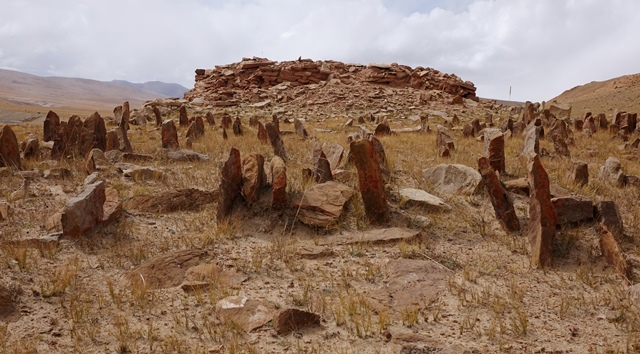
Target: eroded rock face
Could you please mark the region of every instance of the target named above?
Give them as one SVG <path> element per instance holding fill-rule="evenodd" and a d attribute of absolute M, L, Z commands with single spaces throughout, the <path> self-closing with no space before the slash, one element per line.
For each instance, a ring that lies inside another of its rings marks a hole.
<path fill-rule="evenodd" d="M 264 169 L 264 163 L 265 161 L 263 156 L 254 152 L 242 159 L 242 194 L 249 206 L 259 199 L 261 190 L 266 182 L 266 175 Z"/>
<path fill-rule="evenodd" d="M 17 138 L 15 134 L 9 125 L 5 125 L 0 132 L 0 167 L 14 167 L 20 169 L 22 168 L 21 162 L 20 151 L 18 142 Z"/>
<path fill-rule="evenodd" d="M 326 227 L 336 222 L 341 215 L 345 204 L 351 197 L 353 192 L 352 188 L 340 183 L 330 181 L 323 183 L 317 184 L 307 189 L 303 195 L 292 200 L 292 207 L 299 208 L 298 219 L 302 222 L 308 225 L 318 227 Z"/>
<path fill-rule="evenodd" d="M 238 196 L 240 195 L 242 186 L 242 164 L 239 149 L 231 148 L 229 156 L 221 172 L 221 180 L 219 188 L 219 199 L 217 213 L 217 218 L 218 222 L 222 222 L 230 216 L 234 203 Z"/>
<path fill-rule="evenodd" d="M 106 199 L 105 186 L 103 180 L 95 183 L 87 185 L 82 192 L 68 200 L 63 211 L 61 221 L 64 235 L 67 236 L 77 237 L 82 235 L 91 230 L 103 220 L 103 207 Z"/>
<path fill-rule="evenodd" d="M 482 186 L 481 184 L 482 178 L 478 172 L 472 168 L 461 164 L 441 164 L 434 167 L 426 169 L 422 172 L 424 177 L 431 185 L 434 189 L 442 193 L 462 195 L 470 195 L 479 193 Z"/>
<path fill-rule="evenodd" d="M 365 207 L 366 214 L 370 222 L 374 224 L 382 224 L 389 221 L 389 209 L 386 197 L 386 192 L 384 188 L 384 182 L 379 163 L 376 157 L 376 149 L 372 142 L 366 139 L 351 142 L 350 147 L 352 158 L 357 168 L 358 172 L 359 187 Z"/>
<path fill-rule="evenodd" d="M 539 159 L 538 155 L 532 152 L 529 156 L 528 171 L 530 189 L 528 237 L 531 245 L 531 266 L 535 268 L 542 268 L 550 265 L 552 258 L 552 250 L 553 240 L 555 236 L 557 222 L 557 218 L 555 210 L 551 201 L 551 196 L 549 184 L 549 178 Z"/>
<path fill-rule="evenodd" d="M 484 150 L 490 166 L 494 171 L 504 175 L 506 171 L 504 145 L 505 144 L 504 135 L 499 129 L 484 129 Z"/>
<path fill-rule="evenodd" d="M 511 233 L 520 231 L 520 224 L 511 199 L 508 193 L 491 167 L 489 159 L 485 157 L 481 157 L 478 161 L 479 171 L 482 177 L 482 181 L 488 193 L 497 218 L 504 230 Z"/>

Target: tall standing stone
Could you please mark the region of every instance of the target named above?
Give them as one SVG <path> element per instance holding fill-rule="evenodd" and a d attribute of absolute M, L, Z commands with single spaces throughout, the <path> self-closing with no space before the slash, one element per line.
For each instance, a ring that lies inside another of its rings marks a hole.
<path fill-rule="evenodd" d="M 212 111 L 208 111 L 205 116 L 205 118 L 207 122 L 210 126 L 215 126 L 215 120 L 214 115 L 210 112 Z"/>
<path fill-rule="evenodd" d="M 117 106 L 113 109 L 114 119 L 115 117 L 115 123 L 117 126 L 121 126 L 123 113 L 123 106 L 121 105 Z"/>
<path fill-rule="evenodd" d="M 54 112 L 50 110 L 47 114 L 44 122 L 43 137 L 43 141 L 46 142 L 53 141 L 55 136 L 59 130 L 60 124 L 60 119 L 58 115 Z"/>
<path fill-rule="evenodd" d="M 96 148 L 105 151 L 106 149 L 106 128 L 104 120 L 97 111 L 89 117 L 86 118 L 83 124 L 80 140 L 80 151 L 83 156 L 87 156 L 92 149 Z"/>
<path fill-rule="evenodd" d="M 5 125 L 0 133 L 0 167 L 15 167 L 21 169 L 21 162 L 19 146 L 17 138 L 15 134 L 9 125 Z"/>
<path fill-rule="evenodd" d="M 450 137 L 448 133 L 448 129 L 447 129 L 441 125 L 437 125 L 436 140 L 436 147 L 440 148 L 443 147 L 448 150 L 451 151 L 455 150 L 455 146 L 453 141 L 451 137 Z"/>
<path fill-rule="evenodd" d="M 260 142 L 264 144 L 266 144 L 268 141 L 268 135 L 266 130 L 264 126 L 261 122 L 257 122 L 258 129 L 257 136 Z"/>
<path fill-rule="evenodd" d="M 272 182 L 272 200 L 271 204 L 273 208 L 281 208 L 286 207 L 288 202 L 287 199 L 286 189 L 287 183 L 286 170 L 286 166 L 284 160 L 280 157 L 276 155 L 272 159 L 270 163 L 270 171 Z"/>
<path fill-rule="evenodd" d="M 163 122 L 162 119 L 162 115 L 158 107 L 154 105 L 152 109 L 153 113 L 155 117 L 155 123 L 157 127 L 159 127 L 161 126 Z"/>
<path fill-rule="evenodd" d="M 235 136 L 239 136 L 243 135 L 243 131 L 241 122 L 239 117 L 236 117 L 236 118 L 233 124 L 233 132 Z"/>
<path fill-rule="evenodd" d="M 111 129 L 107 132 L 106 139 L 106 145 L 105 152 L 107 151 L 118 150 L 120 149 L 119 142 L 118 134 L 116 129 L 120 128 L 115 128 L 115 129 Z"/>
<path fill-rule="evenodd" d="M 357 168 L 360 190 L 365 207 L 365 211 L 368 218 L 372 224 L 379 224 L 386 223 L 389 219 L 389 209 L 386 198 L 383 179 L 379 164 L 375 156 L 375 148 L 369 139 L 363 139 L 350 142 L 350 149 L 352 158 Z"/>
<path fill-rule="evenodd" d="M 162 125 L 162 148 L 167 149 L 176 149 L 180 147 L 180 145 L 178 142 L 178 129 L 174 123 L 173 124 L 173 119 L 167 119 Z"/>
<path fill-rule="evenodd" d="M 288 160 L 283 141 L 280 136 L 279 132 L 276 126 L 273 122 L 268 122 L 265 127 L 275 155 L 280 157 L 285 162 Z"/>
<path fill-rule="evenodd" d="M 570 182 L 575 185 L 582 186 L 588 184 L 589 177 L 588 166 L 585 162 L 579 161 L 572 161 L 570 165 L 569 176 Z"/>
<path fill-rule="evenodd" d="M 91 230 L 103 220 L 103 209 L 106 198 L 104 181 L 100 181 L 93 184 L 87 185 L 81 193 L 69 199 L 64 208 L 61 218 L 61 222 L 64 235 L 77 237 Z"/>
<path fill-rule="evenodd" d="M 549 177 L 541 163 L 539 156 L 532 151 L 529 155 L 528 170 L 528 175 L 530 191 L 529 210 L 529 219 L 528 236 L 531 246 L 531 266 L 535 268 L 542 268 L 551 265 L 553 240 L 555 236 L 557 221 L 557 217 L 551 199 Z"/>
<path fill-rule="evenodd" d="M 522 153 L 523 156 L 529 156 L 532 152 L 539 155 L 539 139 L 542 128 L 540 126 L 530 125 L 525 130 L 525 135 L 523 148 Z"/>
<path fill-rule="evenodd" d="M 505 143 L 504 139 L 504 135 L 500 129 L 492 128 L 484 129 L 484 152 L 492 169 L 496 172 L 503 174 L 506 172 L 504 147 Z"/>
<path fill-rule="evenodd" d="M 126 130 L 124 127 L 120 127 L 121 136 L 123 141 L 123 144 L 122 151 L 130 153 L 134 151 L 131 144 L 128 138 L 128 132 L 127 134 L 128 127 Z"/>
<path fill-rule="evenodd" d="M 221 174 L 221 181 L 219 187 L 219 197 L 217 213 L 217 221 L 221 222 L 227 219 L 230 215 L 235 201 L 241 192 L 242 184 L 242 164 L 239 150 L 235 148 L 231 148 L 229 156 L 222 169 Z"/>
<path fill-rule="evenodd" d="M 130 119 L 130 111 L 129 102 L 125 101 L 122 106 L 122 118 L 120 122 L 120 126 L 122 130 L 127 131 L 130 129 L 130 123 L 129 125 Z"/>
<path fill-rule="evenodd" d="M 184 125 L 185 127 L 189 125 L 189 121 L 187 113 L 187 108 L 184 104 L 180 106 L 179 111 L 179 126 L 183 127 Z"/>
<path fill-rule="evenodd" d="M 226 130 L 227 128 L 228 130 L 231 126 L 232 122 L 230 115 L 227 113 L 225 113 L 222 118 L 221 121 L 221 127 Z"/>
<path fill-rule="evenodd" d="M 259 199 L 261 190 L 266 182 L 266 177 L 264 169 L 264 157 L 258 153 L 253 153 L 242 159 L 242 177 L 243 181 L 242 186 L 242 194 L 249 206 Z"/>
<path fill-rule="evenodd" d="M 491 167 L 489 158 L 484 157 L 480 157 L 478 161 L 479 171 L 482 177 L 483 183 L 490 197 L 497 219 L 505 230 L 506 231 L 511 233 L 520 231 L 520 224 L 514 209 L 513 204 L 506 190 Z"/>
<path fill-rule="evenodd" d="M 330 164 L 319 143 L 315 142 L 313 146 L 313 160 L 315 180 L 318 183 L 322 183 L 333 180 Z"/>
<path fill-rule="evenodd" d="M 200 117 L 196 117 L 196 119 L 192 122 L 187 131 L 186 136 L 187 138 L 192 140 L 193 141 L 197 140 L 203 136 L 204 134 L 204 123 L 202 118 Z"/>
<path fill-rule="evenodd" d="M 535 108 L 533 104 L 529 101 L 527 101 L 524 108 L 522 118 L 522 122 L 526 125 L 524 126 L 529 125 L 529 123 L 535 119 Z"/>

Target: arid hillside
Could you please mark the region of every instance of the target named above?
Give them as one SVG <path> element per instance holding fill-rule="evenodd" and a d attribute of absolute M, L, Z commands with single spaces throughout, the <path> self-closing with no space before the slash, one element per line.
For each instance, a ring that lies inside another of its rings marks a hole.
<path fill-rule="evenodd" d="M 134 84 L 124 81 L 105 82 L 86 79 L 58 77 L 42 77 L 15 71 L 0 69 L 0 121 L 16 121 L 31 120 L 44 117 L 49 109 L 55 109 L 58 113 L 66 115 L 76 114 L 85 116 L 97 111 L 104 115 L 112 114 L 111 110 L 116 106 L 127 100 L 136 108 L 147 100 L 165 97 L 172 97 L 164 93 L 176 92 L 178 85 L 153 82 L 142 84 Z"/>
<path fill-rule="evenodd" d="M 551 102 L 556 101 L 559 103 L 564 103 L 572 105 L 572 113 L 578 116 L 583 116 L 587 112 L 612 114 L 615 110 L 631 112 L 640 112 L 640 74 L 634 74 L 611 79 L 606 81 L 598 82 L 592 82 L 584 85 L 578 86 L 563 92 L 562 94 L 548 101 Z"/>

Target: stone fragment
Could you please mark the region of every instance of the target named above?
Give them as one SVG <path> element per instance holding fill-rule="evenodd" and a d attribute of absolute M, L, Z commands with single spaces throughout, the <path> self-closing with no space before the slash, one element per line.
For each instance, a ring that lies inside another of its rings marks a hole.
<path fill-rule="evenodd" d="M 95 112 L 83 122 L 80 138 L 80 152 L 82 156 L 87 156 L 92 149 L 96 148 L 105 151 L 106 149 L 106 129 L 104 119 L 100 116 L 98 112 Z"/>
<path fill-rule="evenodd" d="M 105 189 L 105 202 L 103 206 L 103 210 L 102 223 L 107 224 L 112 222 L 116 220 L 120 215 L 122 211 L 123 204 L 122 200 L 119 195 L 118 191 L 115 188 L 107 187 Z"/>
<path fill-rule="evenodd" d="M 325 154 L 329 162 L 331 171 L 337 170 L 340 166 L 342 162 L 344 154 L 344 148 L 340 145 L 336 143 L 326 142 L 322 144 L 322 150 Z"/>
<path fill-rule="evenodd" d="M 381 123 L 376 126 L 376 128 L 373 134 L 377 137 L 379 137 L 392 134 L 391 133 L 391 130 L 388 124 L 386 123 Z"/>
<path fill-rule="evenodd" d="M 187 112 L 187 108 L 186 105 L 181 105 L 179 109 L 179 126 L 181 127 L 185 127 L 189 125 L 189 120 Z"/>
<path fill-rule="evenodd" d="M 301 120 L 296 118 L 295 120 L 294 118 L 294 127 L 296 135 L 302 139 L 303 140 L 307 139 L 308 135 L 309 135 Z"/>
<path fill-rule="evenodd" d="M 172 119 L 168 119 L 162 123 L 161 133 L 162 147 L 166 149 L 178 149 L 179 145 L 177 132 L 177 128 L 174 123 Z"/>
<path fill-rule="evenodd" d="M 621 163 L 617 158 L 613 157 L 608 157 L 604 164 L 600 169 L 599 177 L 603 180 L 619 188 L 625 187 L 626 183 L 626 175 L 622 171 Z"/>
<path fill-rule="evenodd" d="M 453 141 L 451 137 L 450 137 L 448 133 L 448 129 L 447 129 L 441 125 L 437 125 L 436 136 L 436 147 L 441 148 L 439 147 L 443 147 L 451 151 L 455 150 L 455 146 Z"/>
<path fill-rule="evenodd" d="M 228 321 L 234 324 L 246 332 L 250 332 L 257 329 L 261 328 L 269 322 L 273 320 L 274 311 L 259 301 L 250 299 L 244 296 L 232 296 L 223 299 L 217 302 L 215 308 L 215 312 L 219 319 L 223 321 Z"/>
<path fill-rule="evenodd" d="M 186 249 L 163 254 L 159 255 L 147 260 L 146 262 L 128 271 L 124 274 L 124 278 L 128 280 L 132 287 L 143 286 L 150 290 L 164 289 L 178 286 L 183 283 L 188 269 L 197 265 L 211 257 L 206 250 L 200 249 Z"/>
<path fill-rule="evenodd" d="M 12 129 L 9 125 L 5 125 L 0 132 L 0 167 L 14 167 L 18 169 L 22 168 L 21 162 L 20 151 L 18 141 L 16 136 Z"/>
<path fill-rule="evenodd" d="M 572 184 L 580 186 L 588 185 L 589 175 L 588 166 L 585 162 L 579 161 L 572 161 L 570 165 L 569 174 L 569 179 Z"/>
<path fill-rule="evenodd" d="M 481 183 L 482 179 L 481 175 L 474 168 L 459 164 L 441 164 L 434 167 L 423 170 L 423 175 L 426 181 L 435 189 L 441 193 L 463 195 L 471 195 L 479 193 L 482 187 Z"/>
<path fill-rule="evenodd" d="M 352 188 L 337 182 L 329 181 L 324 183 L 316 184 L 307 189 L 302 195 L 293 199 L 291 204 L 293 208 L 299 208 L 298 219 L 302 222 L 308 225 L 318 227 L 326 227 L 336 222 L 341 215 L 345 204 L 351 197 L 353 193 Z"/>
<path fill-rule="evenodd" d="M 167 153 L 167 158 L 178 161 L 209 161 L 209 156 L 190 150 L 169 150 Z"/>
<path fill-rule="evenodd" d="M 593 203 L 589 198 L 577 196 L 578 197 L 560 197 L 552 198 L 551 200 L 557 216 L 557 221 L 559 225 L 570 224 L 576 224 L 586 222 L 592 220 L 594 216 L 594 208 Z"/>
<path fill-rule="evenodd" d="M 119 129 L 120 128 L 116 128 L 108 131 L 106 137 L 106 147 L 105 151 L 119 150 L 120 148 L 118 135 L 118 131 L 115 129 Z"/>
<path fill-rule="evenodd" d="M 614 236 L 607 228 L 606 226 L 600 225 L 600 248 L 608 264 L 612 265 L 616 270 L 619 273 L 629 282 L 631 275 L 630 269 Z"/>
<path fill-rule="evenodd" d="M 619 240 L 622 239 L 624 231 L 624 227 L 622 218 L 618 208 L 614 201 L 602 201 L 595 204 L 594 211 L 595 217 L 599 223 L 607 228 L 607 230 L 613 234 L 615 238 Z"/>
<path fill-rule="evenodd" d="M 315 142 L 313 146 L 313 161 L 315 181 L 318 183 L 322 183 L 333 180 L 330 164 L 319 143 Z"/>
<path fill-rule="evenodd" d="M 401 199 L 401 205 L 406 206 L 418 206 L 428 211 L 440 212 L 449 211 L 452 209 L 445 201 L 438 197 L 419 189 L 411 188 L 401 188 L 399 192 Z"/>
<path fill-rule="evenodd" d="M 158 128 L 159 127 L 163 124 L 162 115 L 158 107 L 154 105 L 153 107 L 152 105 L 152 111 L 154 115 L 155 119 L 155 124 Z"/>
<path fill-rule="evenodd" d="M 205 191 L 191 188 L 151 195 L 139 194 L 133 196 L 124 203 L 124 208 L 129 212 L 156 213 L 167 213 L 179 211 L 198 211 L 205 205 L 212 204 L 218 200 L 218 191 Z"/>
<path fill-rule="evenodd" d="M 287 198 L 286 191 L 287 181 L 286 170 L 286 166 L 283 159 L 276 155 L 272 159 L 270 163 L 270 169 L 272 184 L 272 199 L 271 206 L 274 208 L 281 208 L 286 207 L 288 203 Z"/>
<path fill-rule="evenodd" d="M 31 159 L 38 156 L 40 147 L 39 141 L 37 135 L 32 133 L 26 138 L 28 139 L 24 142 L 24 146 L 22 154 L 22 158 L 27 159 Z"/>
<path fill-rule="evenodd" d="M 50 110 L 47 114 L 44 122 L 43 133 L 43 141 L 46 142 L 53 141 L 56 134 L 58 133 L 60 125 L 60 119 L 58 115 L 54 112 Z"/>
<path fill-rule="evenodd" d="M 221 172 L 221 181 L 218 189 L 219 191 L 219 196 L 218 207 L 216 216 L 219 223 L 227 219 L 230 215 L 235 201 L 240 194 L 242 189 L 242 164 L 239 149 L 231 148 L 229 156 Z"/>
<path fill-rule="evenodd" d="M 364 139 L 351 142 L 350 147 L 350 152 L 358 171 L 359 187 L 365 207 L 365 211 L 369 221 L 373 224 L 381 224 L 386 223 L 389 219 L 389 209 L 386 198 L 383 178 L 376 153 L 377 150 L 374 145 L 370 140 Z"/>
<path fill-rule="evenodd" d="M 539 138 L 543 129 L 539 126 L 531 125 L 526 128 L 524 133 L 525 135 L 523 148 L 522 152 L 522 156 L 528 157 L 532 152 L 538 154 L 540 153 L 539 148 Z"/>
<path fill-rule="evenodd" d="M 521 231 L 519 220 L 515 211 L 511 198 L 503 185 L 498 178 L 491 166 L 490 160 L 485 157 L 481 157 L 478 161 L 479 171 L 482 178 L 482 181 L 489 195 L 497 219 L 506 232 L 512 233 Z"/>
<path fill-rule="evenodd" d="M 269 138 L 266 130 L 264 126 L 261 122 L 256 123 L 258 127 L 258 131 L 257 135 L 260 142 L 264 144 L 267 143 Z"/>
<path fill-rule="evenodd" d="M 504 138 L 504 134 L 499 129 L 492 128 L 484 130 L 484 153 L 488 160 L 491 168 L 496 172 L 503 174 L 506 172 L 504 147 L 505 143 Z"/>
<path fill-rule="evenodd" d="M 273 122 L 268 122 L 265 126 L 267 133 L 274 151 L 275 155 L 280 157 L 285 163 L 288 160 L 284 145 L 284 144 L 280 136 L 279 130 Z"/>
<path fill-rule="evenodd" d="M 530 189 L 529 210 L 529 219 L 528 236 L 531 246 L 531 266 L 535 268 L 543 268 L 551 265 L 553 240 L 555 236 L 557 222 L 557 218 L 555 210 L 551 201 L 551 196 L 549 184 L 549 178 L 537 154 L 531 152 L 529 156 L 528 171 Z"/>
<path fill-rule="evenodd" d="M 68 200 L 63 210 L 61 218 L 63 233 L 66 236 L 78 237 L 91 230 L 102 221 L 104 211 L 103 207 L 106 199 L 105 190 L 105 185 L 103 181 L 100 181 L 86 186 L 82 192 Z"/>
<path fill-rule="evenodd" d="M 208 111 L 205 116 L 205 118 L 208 124 L 213 127 L 216 124 L 214 115 L 209 111 Z"/>
<path fill-rule="evenodd" d="M 233 132 L 235 136 L 239 136 L 243 135 L 243 130 L 241 122 L 239 117 L 236 117 L 236 118 L 233 124 Z"/>
<path fill-rule="evenodd" d="M 254 153 L 244 157 L 242 160 L 242 194 L 248 205 L 251 205 L 259 199 L 262 188 L 266 182 L 266 175 L 264 169 L 264 157 L 260 154 Z"/>
<path fill-rule="evenodd" d="M 274 330 L 279 335 L 284 335 L 294 331 L 298 332 L 303 329 L 307 328 L 320 326 L 320 321 L 321 319 L 319 315 L 311 312 L 292 308 L 281 311 L 274 319 Z"/>

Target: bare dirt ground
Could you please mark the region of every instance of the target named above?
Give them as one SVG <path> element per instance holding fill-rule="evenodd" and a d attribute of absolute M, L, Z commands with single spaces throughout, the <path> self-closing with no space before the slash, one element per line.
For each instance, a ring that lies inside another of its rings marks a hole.
<path fill-rule="evenodd" d="M 355 191 L 338 223 L 325 229 L 310 228 L 296 219 L 297 209 L 271 210 L 269 190 L 251 207 L 238 201 L 229 223 L 216 224 L 216 202 L 191 211 L 147 212 L 127 207 L 130 198 L 144 194 L 159 197 L 164 193 L 191 187 L 210 192 L 219 188 L 221 167 L 233 146 L 243 154 L 261 153 L 268 162 L 274 154 L 271 146 L 258 142 L 256 129 L 247 123 L 256 114 L 264 124 L 276 108 L 237 107 L 212 109 L 218 118 L 223 111 L 242 118 L 244 135 L 223 140 L 218 120 L 191 149 L 210 156 L 208 161 L 177 162 L 163 158 L 159 127 L 133 125 L 128 135 L 136 152 L 153 155 L 154 160 L 136 163 L 161 169 L 167 177 L 141 181 L 126 177 L 111 164 L 98 173 L 108 186 L 117 190 L 126 207 L 119 219 L 80 238 L 64 238 L 47 243 L 39 238 L 47 233 L 48 220 L 59 212 L 69 198 L 81 191 L 86 173 L 84 159 L 48 161 L 46 148 L 41 157 L 26 162 L 22 172 L 3 170 L 0 180 L 0 199 L 10 204 L 10 220 L 0 221 L 0 284 L 8 289 L 15 311 L 0 320 L 0 353 L 499 353 L 619 353 L 640 351 L 640 310 L 627 282 L 602 257 L 594 222 L 560 229 L 555 237 L 553 265 L 545 270 L 531 269 L 527 234 L 509 235 L 500 227 L 486 192 L 466 197 L 444 193 L 423 180 L 423 170 L 441 163 L 458 163 L 477 168 L 477 158 L 483 154 L 483 142 L 463 136 L 459 125 L 450 130 L 456 146 L 449 158 L 439 158 L 434 133 L 400 133 L 380 138 L 386 152 L 391 179 L 386 188 L 390 195 L 402 187 L 421 188 L 444 199 L 453 209 L 445 213 L 408 205 L 391 197 L 392 218 L 388 225 L 373 226 L 364 213 L 355 166 L 347 163 L 335 177 Z M 319 114 L 320 110 L 302 113 L 292 109 L 279 112 L 284 119 L 302 118 L 311 138 L 303 140 L 294 134 L 282 136 L 289 156 L 287 191 L 290 197 L 304 193 L 314 183 L 303 181 L 302 168 L 311 167 L 313 142 L 334 142 L 348 148 L 345 137 L 361 128 L 343 126 L 348 119 L 372 114 L 386 120 L 393 130 L 420 125 L 419 115 L 431 112 L 429 125 L 446 124 L 455 115 L 464 123 L 490 112 L 497 126 L 512 114 L 496 105 L 468 100 L 452 106 L 447 96 L 422 106 L 400 106 L 387 110 Z M 619 158 L 626 173 L 640 175 L 636 151 L 621 150 L 608 132 L 601 131 L 588 138 L 575 133 L 575 146 L 570 147 L 573 157 L 589 162 L 590 183 L 582 188 L 571 185 L 566 175 L 571 160 L 548 153 L 541 159 L 553 184 L 594 201 L 615 200 L 626 225 L 620 245 L 633 270 L 632 283 L 638 278 L 639 251 L 638 188 L 619 189 L 598 179 L 598 170 L 609 155 Z M 321 316 L 320 324 L 278 335 L 273 319 L 249 331 L 235 317 L 224 318 L 215 305 L 228 296 L 239 296 L 260 304 L 251 321 L 292 308 L 309 311 Z M 506 140 L 506 180 L 527 176 L 526 162 L 519 157 L 524 139 L 519 135 Z M 343 243 L 370 231 L 393 227 L 414 232 L 410 238 L 382 243 Z M 36 172 L 26 198 L 12 201 L 11 193 L 19 189 L 26 174 L 62 166 L 72 171 L 71 179 L 45 179 Z M 528 196 L 512 195 L 524 231 L 528 222 Z M 21 142 L 33 131 L 42 137 L 41 124 L 12 125 Z M 542 139 L 541 149 L 553 151 L 552 142 Z M 189 115 L 203 114 L 207 109 L 192 107 Z M 205 286 L 184 287 L 198 280 L 205 280 Z M 281 130 L 293 130 L 293 125 L 281 121 Z M 184 146 L 185 128 L 179 129 L 180 144 Z M 177 112 L 170 111 L 163 118 L 177 118 Z M 368 121 L 362 124 L 372 131 L 376 126 Z"/>

